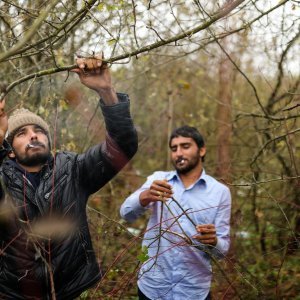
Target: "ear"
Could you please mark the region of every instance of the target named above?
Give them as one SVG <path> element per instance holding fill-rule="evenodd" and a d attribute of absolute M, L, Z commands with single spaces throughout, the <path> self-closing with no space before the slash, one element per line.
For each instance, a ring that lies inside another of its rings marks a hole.
<path fill-rule="evenodd" d="M 199 155 L 201 158 L 205 156 L 206 152 L 206 148 L 204 145 L 203 147 L 199 149 Z"/>
<path fill-rule="evenodd" d="M 8 154 L 8 157 L 12 159 L 14 159 L 16 157 L 14 152 L 13 151 L 12 149 Z"/>

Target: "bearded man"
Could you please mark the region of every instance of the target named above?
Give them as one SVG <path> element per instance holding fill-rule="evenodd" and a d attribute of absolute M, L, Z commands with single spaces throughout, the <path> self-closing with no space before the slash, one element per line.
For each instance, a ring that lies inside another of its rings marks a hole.
<path fill-rule="evenodd" d="M 87 289 L 95 285 L 102 276 L 91 241 L 86 212 L 86 206 L 89 195 L 97 191 L 116 175 L 137 151 L 137 135 L 130 116 L 128 95 L 114 92 L 109 69 L 100 59 L 80 58 L 77 61 L 78 68 L 74 69 L 83 85 L 95 91 L 100 97 L 100 106 L 105 122 L 107 134 L 105 140 L 82 153 L 56 152 L 53 156 L 50 150 L 52 145 L 49 124 L 39 116 L 24 108 L 18 109 L 7 119 L 4 109 L 5 102 L 0 102 L 0 142 L 2 159 L 8 152 L 8 158 L 1 165 L 0 233 L 0 299 L 12 300 L 25 299 L 74 299 Z M 7 130 L 7 141 L 3 141 Z"/>
<path fill-rule="evenodd" d="M 149 258 L 141 267 L 138 278 L 138 294 L 140 300 L 155 299 L 173 300 L 192 299 L 202 300 L 210 298 L 210 289 L 212 274 L 210 259 L 212 255 L 220 259 L 228 252 L 230 241 L 229 237 L 230 223 L 231 198 L 229 189 L 224 185 L 205 173 L 203 166 L 206 149 L 203 138 L 196 128 L 188 126 L 184 126 L 174 130 L 169 141 L 169 145 L 171 152 L 171 159 L 175 170 L 167 172 L 159 171 L 153 173 L 141 187 L 127 198 L 122 205 L 120 212 L 122 217 L 131 223 L 144 213 L 150 210 L 151 214 L 143 240 L 143 248 Z"/>

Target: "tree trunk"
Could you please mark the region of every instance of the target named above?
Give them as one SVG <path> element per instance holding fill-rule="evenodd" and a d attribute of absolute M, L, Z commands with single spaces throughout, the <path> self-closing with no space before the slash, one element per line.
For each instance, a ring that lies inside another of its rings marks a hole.
<path fill-rule="evenodd" d="M 231 157 L 230 150 L 231 138 L 232 134 L 231 117 L 231 106 L 232 94 L 231 90 L 232 84 L 232 76 L 233 70 L 232 65 L 228 58 L 224 55 L 221 59 L 219 67 L 219 103 L 217 109 L 216 122 L 217 120 L 217 159 L 216 176 L 220 178 L 226 182 L 230 180 Z"/>

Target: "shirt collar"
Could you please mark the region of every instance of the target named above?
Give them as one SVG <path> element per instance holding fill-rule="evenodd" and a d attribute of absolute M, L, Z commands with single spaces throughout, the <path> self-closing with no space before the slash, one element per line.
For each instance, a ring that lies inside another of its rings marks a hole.
<path fill-rule="evenodd" d="M 169 181 L 173 179 L 174 178 L 178 179 L 176 180 L 181 180 L 177 172 L 178 171 L 173 170 L 168 173 L 166 177 L 167 181 Z M 202 169 L 202 172 L 200 176 L 197 181 L 196 181 L 194 185 L 198 183 L 202 183 L 206 184 L 207 182 L 207 177 L 206 173 L 204 169 Z"/>

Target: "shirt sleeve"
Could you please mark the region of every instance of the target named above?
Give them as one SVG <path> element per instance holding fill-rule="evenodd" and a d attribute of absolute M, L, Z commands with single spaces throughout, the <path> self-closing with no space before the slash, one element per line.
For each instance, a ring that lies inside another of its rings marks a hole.
<path fill-rule="evenodd" d="M 215 222 L 217 238 L 218 240 L 216 246 L 212 248 L 212 254 L 220 258 L 227 254 L 228 251 L 230 246 L 230 228 L 231 206 L 231 196 L 230 191 L 227 187 L 222 196 L 222 200 L 218 209 L 216 217 L 216 222 Z"/>
<path fill-rule="evenodd" d="M 145 207 L 140 204 L 140 194 L 144 191 L 150 188 L 151 184 L 156 178 L 155 173 L 148 177 L 145 183 L 137 190 L 133 193 L 125 200 L 120 209 L 120 214 L 122 218 L 129 222 L 133 222 L 134 221 L 143 214 L 154 205 L 151 203 L 147 206 Z"/>
<path fill-rule="evenodd" d="M 231 206 L 231 197 L 230 190 L 226 187 L 222 194 L 221 199 L 215 219 L 214 225 L 216 229 L 217 243 L 215 246 L 207 246 L 200 243 L 199 247 L 206 251 L 210 254 L 219 259 L 224 257 L 227 253 L 229 249 L 230 245 L 230 228 Z"/>

